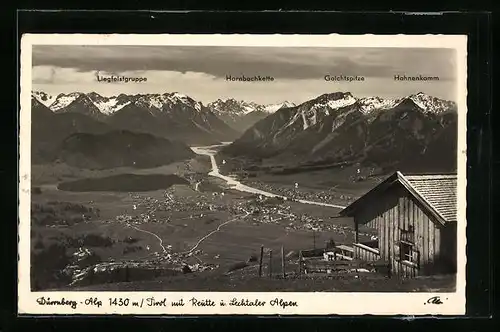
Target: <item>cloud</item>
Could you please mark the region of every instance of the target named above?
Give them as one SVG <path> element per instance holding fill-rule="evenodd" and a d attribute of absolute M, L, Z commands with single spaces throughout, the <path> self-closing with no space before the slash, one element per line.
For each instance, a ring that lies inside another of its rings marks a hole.
<path fill-rule="evenodd" d="M 65 68 L 43 65 L 33 67 L 32 72 L 32 80 L 34 84 L 54 84 L 58 85 L 65 84 L 96 84 L 123 85 L 123 82 L 99 83 L 97 76 L 104 77 L 114 76 L 137 77 L 143 77 L 147 78 L 147 82 L 152 85 L 170 85 L 175 82 L 184 81 L 193 84 L 201 83 L 206 84 L 212 82 L 216 77 L 205 73 L 193 72 L 183 72 L 160 70 L 139 70 L 117 71 L 85 71 L 75 68 Z"/>
<path fill-rule="evenodd" d="M 182 73 L 197 72 L 217 77 L 225 77 L 225 75 L 268 75 L 284 79 L 315 79 L 329 73 L 378 77 L 387 77 L 398 73 L 417 74 L 439 76 L 443 79 L 453 79 L 456 73 L 454 50 L 450 49 L 363 48 L 316 48 L 296 47 L 292 48 L 280 47 L 244 47 L 150 46 L 85 46 L 63 45 L 34 45 L 33 50 L 33 66 L 49 66 L 73 69 L 80 72 L 101 71 L 115 72 L 136 71 L 173 71 Z"/>
<path fill-rule="evenodd" d="M 123 93 L 129 94 L 148 93 L 181 92 L 205 103 L 221 98 L 233 98 L 262 103 L 274 103 L 286 100 L 299 103 L 327 92 L 349 91 L 358 96 L 399 97 L 421 91 L 437 97 L 456 99 L 456 58 L 453 49 L 353 48 L 224 47 L 168 46 L 107 46 L 33 45 L 33 87 L 51 94 L 94 91 L 107 96 Z M 273 83 L 225 82 L 225 75 L 239 76 L 243 74 L 249 76 L 259 75 L 276 77 Z M 97 81 L 97 75 L 121 75 L 131 77 L 146 77 L 148 82 L 136 83 L 106 83 Z M 440 81 L 422 83 L 394 82 L 394 74 L 439 76 Z M 366 77 L 364 83 L 333 83 L 324 81 L 325 74 L 338 75 L 357 75 Z"/>
<path fill-rule="evenodd" d="M 36 66 L 32 68 L 32 80 L 35 84 L 39 83 L 48 84 L 58 84 L 62 83 L 67 84 L 79 83 L 88 82 L 95 82 L 95 77 L 92 73 L 86 72 L 82 72 L 75 68 L 62 68 L 50 65 L 46 65 L 42 66 Z"/>

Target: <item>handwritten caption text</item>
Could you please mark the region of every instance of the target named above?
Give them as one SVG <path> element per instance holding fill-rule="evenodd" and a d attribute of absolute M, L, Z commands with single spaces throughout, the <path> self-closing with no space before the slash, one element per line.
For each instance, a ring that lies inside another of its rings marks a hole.
<path fill-rule="evenodd" d="M 264 301 L 259 299 L 237 298 L 230 298 L 226 300 L 215 301 L 209 298 L 201 298 L 191 297 L 187 299 L 182 298 L 175 300 L 170 300 L 166 297 L 146 297 L 132 300 L 126 297 L 110 297 L 106 298 L 90 297 L 82 301 L 64 297 L 56 299 L 48 297 L 40 297 L 35 301 L 41 306 L 53 306 L 68 307 L 74 310 L 80 307 L 112 308 L 129 307 L 139 308 L 156 307 L 249 307 L 277 307 L 282 309 L 286 309 L 292 307 L 299 307 L 296 301 L 287 300 L 280 298 L 276 298 L 269 301 Z"/>

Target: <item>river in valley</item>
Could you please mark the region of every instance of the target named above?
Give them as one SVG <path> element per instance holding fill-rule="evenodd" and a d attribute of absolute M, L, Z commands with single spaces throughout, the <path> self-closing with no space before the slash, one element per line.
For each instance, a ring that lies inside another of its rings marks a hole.
<path fill-rule="evenodd" d="M 230 188 L 236 190 L 244 192 L 256 194 L 268 197 L 278 197 L 286 200 L 289 198 L 279 195 L 265 191 L 246 185 L 242 183 L 236 179 L 230 176 L 224 175 L 220 173 L 215 157 L 219 148 L 229 144 L 230 143 L 224 143 L 219 145 L 215 145 L 198 147 L 190 147 L 194 152 L 199 155 L 208 156 L 211 161 L 212 170 L 208 174 L 212 176 L 216 177 L 225 181 Z M 338 205 L 299 199 L 295 201 L 305 204 L 309 204 L 343 209 L 345 206 Z"/>

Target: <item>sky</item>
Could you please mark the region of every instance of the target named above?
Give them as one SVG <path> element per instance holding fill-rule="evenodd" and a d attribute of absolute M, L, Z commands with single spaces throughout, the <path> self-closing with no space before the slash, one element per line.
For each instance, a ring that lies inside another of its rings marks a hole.
<path fill-rule="evenodd" d="M 54 95 L 73 92 L 96 92 L 104 96 L 127 94 L 176 92 L 185 94 L 205 104 L 221 98 L 230 98 L 266 104 L 288 101 L 298 104 L 325 93 L 340 92 L 350 92 L 357 97 L 379 96 L 385 98 L 397 98 L 420 92 L 448 100 L 456 100 L 457 85 L 456 78 L 456 55 L 454 49 L 405 48 L 255 47 L 196 46 L 118 46 L 34 45 L 32 57 L 32 89 Z M 135 83 L 100 83 L 97 78 L 111 75 L 148 78 L 146 82 Z M 226 82 L 226 75 L 239 76 L 273 76 L 274 82 Z M 439 76 L 439 81 L 415 82 L 400 82 L 393 79 L 396 74 L 410 76 Z M 325 75 L 356 75 L 364 77 L 364 81 L 348 82 L 334 82 L 324 80 Z"/>

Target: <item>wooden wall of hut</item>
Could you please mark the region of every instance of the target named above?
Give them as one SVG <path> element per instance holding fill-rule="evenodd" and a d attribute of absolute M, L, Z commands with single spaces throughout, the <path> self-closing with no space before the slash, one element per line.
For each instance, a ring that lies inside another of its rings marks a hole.
<path fill-rule="evenodd" d="M 443 232 L 444 227 L 430 215 L 416 199 L 401 187 L 395 186 L 381 196 L 379 202 L 367 204 L 356 212 L 355 222 L 376 229 L 378 234 L 380 258 L 391 262 L 393 274 L 408 277 L 434 274 L 438 268 L 442 267 L 442 260 L 452 261 L 456 254 L 455 244 L 456 232 L 456 227 L 445 227 L 447 231 Z M 358 250 L 356 253 L 360 259 L 373 260 L 373 256 L 367 250 Z M 408 244 L 411 248 L 411 256 L 403 256 L 402 249 Z M 446 234 L 446 239 L 441 238 Z"/>

